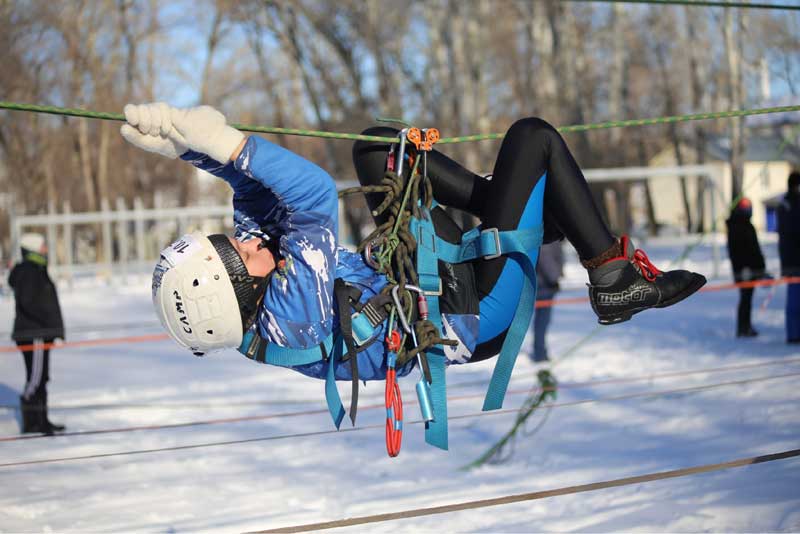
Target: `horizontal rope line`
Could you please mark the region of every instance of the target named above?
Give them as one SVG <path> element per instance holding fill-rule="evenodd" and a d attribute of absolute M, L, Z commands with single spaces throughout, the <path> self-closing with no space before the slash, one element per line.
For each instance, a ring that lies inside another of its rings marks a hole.
<path fill-rule="evenodd" d="M 84 460 L 167 452 L 269 441 L 364 431 L 385 427 L 385 422 L 373 425 L 335 430 L 325 430 L 301 433 L 259 437 L 246 439 L 147 449 L 67 457 L 12 462 L 0 464 L 0 468 Z M 596 403 L 613 402 L 623 400 L 679 394 L 688 394 L 725 387 L 775 380 L 800 376 L 800 372 L 705 385 L 652 392 L 647 392 L 590 399 L 560 403 L 543 404 L 547 408 L 558 408 Z M 502 409 L 493 411 L 451 416 L 447 418 L 451 421 L 516 413 L 519 409 Z M 425 422 L 421 420 L 406 421 L 403 425 L 417 425 Z"/>
<path fill-rule="evenodd" d="M 282 533 L 297 533 L 390 521 L 504 505 L 553 497 L 599 490 L 687 476 L 786 459 L 800 456 L 800 448 L 787 451 L 712 464 L 708 464 L 686 468 L 671 470 L 580 485 L 571 486 L 554 489 L 458 503 L 343 519 L 339 520 L 256 531 L 249 534 Z"/>
<path fill-rule="evenodd" d="M 229 400 L 220 402 L 188 403 L 130 403 L 108 404 L 68 405 L 50 405 L 48 410 L 100 410 L 149 408 L 162 409 L 231 408 L 258 406 L 288 405 L 297 404 L 314 404 L 318 402 L 306 398 L 300 399 L 289 399 L 280 400 L 238 401 Z M 613 384 L 647 381 L 706 373 L 726 372 L 779 365 L 787 365 L 800 362 L 800 357 L 797 357 L 726 366 L 640 375 L 631 377 L 616 377 L 579 382 L 559 383 L 559 389 L 576 389 Z M 448 391 L 486 384 L 486 379 L 455 382 L 448 385 Z M 515 381 L 536 376 L 536 372 L 531 373 L 518 373 L 514 375 Z M 0 408 L 9 409 L 18 409 L 18 404 L 0 404 Z M 367 396 L 363 399 L 367 401 L 378 400 L 384 396 L 383 395 Z M 22 436 L 0 437 L 0 441 L 8 441 Z M 74 434 L 69 432 L 57 434 L 61 436 Z M 512 392 L 521 390 L 514 389 L 508 391 Z M 37 438 L 41 436 L 30 436 L 30 438 Z M 454 396 L 448 400 L 458 399 Z"/>
<path fill-rule="evenodd" d="M 800 110 L 800 105 L 721 112 L 692 114 L 655 118 L 612 121 L 580 125 L 565 126 L 556 128 L 560 133 L 570 133 L 603 129 L 642 126 L 702 120 L 739 117 L 762 114 L 796 111 Z M 462 142 L 500 139 L 504 137 L 504 133 L 488 134 L 443 138 L 436 144 L 458 143 Z"/>
<path fill-rule="evenodd" d="M 0 353 L 10 353 L 33 350 L 40 348 L 44 350 L 109 345 L 118 344 L 160 341 L 168 339 L 167 334 L 146 334 L 146 335 L 78 341 L 73 342 L 51 343 L 22 345 L 18 346 L 14 345 L 0 346 Z M 700 289 L 699 292 L 716 291 L 744 288 L 774 286 L 787 284 L 800 283 L 800 277 L 785 277 L 772 280 L 762 280 L 734 283 L 728 283 L 711 286 L 706 286 Z M 537 301 L 534 307 L 539 308 L 584 303 L 589 301 L 589 297 L 575 297 L 550 300 Z"/>
<path fill-rule="evenodd" d="M 0 437 L 0 442 L 5 442 L 75 436 L 93 435 L 130 432 L 148 430 L 155 430 L 247 422 L 313 415 L 328 414 L 328 409 L 313 409 L 299 411 L 260 415 L 195 421 L 157 425 L 145 425 L 107 429 L 66 432 L 59 433 L 52 436 L 42 434 L 30 435 L 20 435 Z M 575 389 L 612 384 L 629 383 L 640 381 L 649 381 L 667 378 L 683 377 L 698 374 L 704 374 L 734 371 L 778 365 L 787 365 L 800 362 L 800 357 L 724 367 L 698 369 L 689 371 L 680 371 L 593 381 L 570 383 L 559 383 L 557 388 L 546 388 L 545 391 L 553 391 Z M 449 396 L 447 400 L 450 402 L 482 398 L 486 395 L 482 392 L 478 394 Z M 513 388 L 508 390 L 507 395 L 525 394 L 530 392 L 530 388 Z M 385 404 L 370 404 L 361 407 L 362 411 L 377 409 L 385 409 Z M 415 406 L 419 403 L 412 398 L 404 403 L 405 406 Z M 487 380 L 483 380 L 470 385 L 485 385 Z M 377 397 L 372 398 L 368 397 L 365 401 L 377 401 Z M 455 385 L 451 385 L 449 389 L 453 391 Z"/>
<path fill-rule="evenodd" d="M 776 107 L 681 115 L 654 118 L 612 121 L 589 124 L 565 126 L 556 129 L 560 132 L 565 133 L 603 129 L 661 124 L 699 120 L 706 120 L 795 111 L 800 110 L 800 105 Z M 309 136 L 313 137 L 384 142 L 394 142 L 397 138 L 391 137 L 370 136 L 347 133 L 300 129 L 295 129 L 237 124 L 230 125 L 242 131 L 283 135 Z M 62 115 L 105 120 L 124 121 L 124 115 L 117 113 L 98 112 L 75 108 L 68 108 L 0 101 L 0 109 Z M 441 144 L 498 139 L 504 138 L 505 133 L 495 133 L 443 138 L 437 142 Z"/>
<path fill-rule="evenodd" d="M 678 5 L 698 7 L 714 7 L 737 8 L 769 9 L 784 10 L 800 10 L 800 5 L 778 4 L 774 4 L 759 2 L 750 3 L 742 2 L 731 2 L 720 0 L 561 0 L 582 3 L 611 3 L 640 4 L 671 5 Z"/>

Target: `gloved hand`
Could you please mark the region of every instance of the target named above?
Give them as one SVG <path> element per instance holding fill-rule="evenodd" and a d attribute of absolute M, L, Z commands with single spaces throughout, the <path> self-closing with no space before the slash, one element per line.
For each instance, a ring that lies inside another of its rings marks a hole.
<path fill-rule="evenodd" d="M 122 135 L 133 144 L 141 148 L 173 158 L 178 157 L 189 149 L 202 153 L 221 163 L 226 163 L 244 138 L 243 133 L 227 125 L 224 115 L 212 107 L 204 106 L 182 109 L 174 108 L 162 103 L 139 105 L 125 105 L 125 113 L 128 123 L 136 128 L 127 128 L 125 124 L 121 130 Z"/>
<path fill-rule="evenodd" d="M 170 108 L 172 129 L 169 136 L 193 150 L 206 154 L 213 159 L 221 163 L 226 163 L 245 137 L 243 133 L 227 125 L 224 115 L 209 105 L 184 109 Z"/>
<path fill-rule="evenodd" d="M 188 150 L 186 144 L 180 141 L 178 135 L 169 135 L 173 131 L 170 107 L 164 103 L 152 103 L 139 105 L 127 104 L 124 108 L 124 112 L 127 123 L 123 125 L 120 130 L 121 135 L 130 143 L 144 150 L 162 155 L 171 159 L 177 158 Z"/>

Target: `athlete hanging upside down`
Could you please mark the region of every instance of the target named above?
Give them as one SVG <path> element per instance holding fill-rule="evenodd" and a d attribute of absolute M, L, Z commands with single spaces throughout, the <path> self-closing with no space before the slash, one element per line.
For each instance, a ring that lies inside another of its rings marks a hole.
<path fill-rule="evenodd" d="M 293 153 L 254 135 L 247 137 L 227 124 L 223 115 L 209 106 L 177 110 L 164 104 L 126 105 L 122 136 L 137 147 L 172 158 L 179 157 L 229 182 L 234 192 L 235 236 L 190 234 L 165 249 L 153 275 L 153 298 L 157 313 L 171 337 L 197 354 L 226 347 L 239 347 L 249 333 L 278 346 L 301 350 L 317 347 L 329 334 L 341 332 L 339 305 L 333 288 L 338 278 L 362 293 L 355 299 L 363 304 L 379 294 L 388 281 L 365 262 L 362 256 L 337 246 L 337 193 L 333 180 L 321 168 Z M 436 202 L 463 210 L 480 218 L 483 227 L 501 231 L 534 227 L 543 219 L 545 243 L 566 237 L 576 249 L 588 273 L 590 302 L 602 325 L 622 322 L 644 309 L 667 307 L 691 295 L 706 282 L 702 275 L 682 270 L 660 272 L 626 236 L 616 239 L 604 224 L 581 172 L 559 133 L 542 119 L 528 118 L 517 121 L 507 132 L 498 155 L 491 180 L 476 175 L 435 150 L 428 155 L 427 170 Z M 525 276 L 518 263 L 503 256 L 454 264 L 439 262 L 443 337 L 459 343 L 443 347 L 449 363 L 464 363 L 488 358 L 498 354 L 516 309 Z M 362 185 L 378 183 L 384 175 L 389 143 L 358 141 L 353 148 L 353 160 Z M 358 373 L 361 380 L 382 379 L 387 374 L 383 342 L 363 345 L 358 355 Z M 457 242 L 462 231 L 439 206 L 431 211 L 438 235 L 446 241 Z M 310 376 L 323 377 L 328 364 L 319 361 L 293 367 Z M 351 379 L 351 366 L 341 361 L 335 368 L 336 379 Z M 395 137 L 396 130 L 372 127 L 364 134 Z M 376 207 L 384 197 L 374 193 L 366 196 L 371 209 Z M 385 320 L 379 330 L 376 340 L 386 338 Z M 398 374 L 407 374 L 414 365 L 412 360 Z"/>

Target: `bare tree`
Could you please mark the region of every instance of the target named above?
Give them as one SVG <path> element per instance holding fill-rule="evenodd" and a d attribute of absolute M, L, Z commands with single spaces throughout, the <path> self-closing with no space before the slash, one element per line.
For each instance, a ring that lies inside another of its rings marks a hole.
<path fill-rule="evenodd" d="M 684 7 L 684 18 L 686 22 L 686 50 L 689 63 L 689 67 L 692 110 L 696 112 L 702 109 L 706 98 L 705 70 L 702 65 L 700 52 L 704 47 L 698 45 L 700 38 L 700 33 L 698 29 L 698 19 L 692 11 L 692 7 Z M 698 176 L 697 181 L 696 193 L 697 215 L 694 231 L 701 232 L 705 229 L 705 209 L 706 177 Z M 696 163 L 701 164 L 705 163 L 706 156 L 707 138 L 705 125 L 701 122 L 693 124 L 694 134 L 694 150 L 696 157 Z"/>
<path fill-rule="evenodd" d="M 737 17 L 731 8 L 725 8 L 723 23 L 723 32 L 728 72 L 728 100 L 732 109 L 741 109 L 744 99 L 744 85 L 741 66 L 742 62 L 742 55 L 741 42 L 735 37 L 744 31 L 741 12 Z M 731 141 L 730 154 L 732 197 L 735 201 L 743 193 L 743 172 L 746 141 L 745 135 L 744 122 L 742 118 L 733 118 L 730 122 L 730 135 Z"/>

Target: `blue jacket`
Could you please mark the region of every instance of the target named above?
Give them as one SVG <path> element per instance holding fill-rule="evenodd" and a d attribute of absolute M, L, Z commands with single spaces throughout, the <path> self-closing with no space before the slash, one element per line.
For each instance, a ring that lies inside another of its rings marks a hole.
<path fill-rule="evenodd" d="M 362 290 L 362 303 L 376 294 L 387 284 L 385 277 L 366 265 L 361 256 L 338 246 L 338 198 L 334 182 L 324 170 L 290 151 L 256 136 L 250 136 L 238 158 L 223 165 L 203 154 L 190 151 L 181 157 L 196 166 L 227 181 L 233 189 L 235 238 L 243 241 L 266 235 L 279 239 L 279 250 L 285 261 L 274 273 L 266 289 L 257 321 L 254 326 L 265 340 L 286 347 L 307 349 L 318 345 L 332 332 L 337 335 L 340 327 L 335 311 L 337 307 L 333 290 L 335 278 L 341 278 Z M 469 360 L 477 335 L 478 318 L 474 315 L 442 314 L 446 337 L 461 341 L 458 347 L 446 347 L 450 363 L 463 363 Z M 384 343 L 377 341 L 358 355 L 359 375 L 362 380 L 384 379 L 386 370 Z M 324 379 L 327 364 L 320 362 L 294 368 L 302 374 Z M 350 362 L 339 363 L 335 371 L 337 380 L 351 380 Z M 408 374 L 414 365 L 411 361 L 404 369 L 398 370 L 399 375 Z M 386 323 L 381 326 L 379 341 L 386 337 Z"/>

